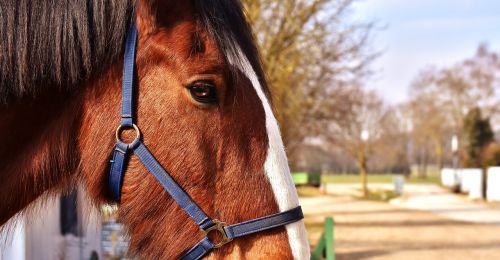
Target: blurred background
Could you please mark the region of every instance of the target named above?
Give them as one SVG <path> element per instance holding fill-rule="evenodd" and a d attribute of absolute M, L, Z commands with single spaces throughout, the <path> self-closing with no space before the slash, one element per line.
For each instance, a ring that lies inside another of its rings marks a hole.
<path fill-rule="evenodd" d="M 253 26 L 272 91 L 276 115 L 279 120 L 293 175 L 306 216 L 305 220 L 316 258 L 337 259 L 500 259 L 500 58 L 500 2 L 491 0 L 398 1 L 394 0 L 244 0 L 248 17 Z M 47 213 L 37 225 L 20 225 L 10 247 L 0 255 L 0 259 L 122 259 L 126 250 L 126 238 L 114 217 L 112 207 L 101 208 L 102 221 L 89 224 L 81 215 L 83 202 L 77 203 L 83 195 L 74 194 L 47 203 Z M 65 249 L 56 252 L 50 248 L 60 246 Z M 50 234 L 54 239 L 48 240 L 41 234 Z"/>

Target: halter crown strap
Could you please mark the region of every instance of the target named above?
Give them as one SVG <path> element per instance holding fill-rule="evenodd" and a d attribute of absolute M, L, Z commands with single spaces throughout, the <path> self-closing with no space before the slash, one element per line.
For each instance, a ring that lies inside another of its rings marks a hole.
<path fill-rule="evenodd" d="M 236 224 L 228 225 L 223 222 L 209 218 L 206 214 L 177 183 L 165 169 L 160 164 L 141 140 L 140 131 L 138 127 L 134 124 L 133 109 L 133 94 L 135 57 L 137 41 L 137 28 L 134 21 L 128 31 L 125 45 L 123 75 L 122 92 L 121 122 L 116 132 L 116 136 L 117 142 L 113 151 L 113 155 L 110 162 L 109 185 L 111 195 L 115 201 L 119 202 L 121 193 L 121 188 L 128 158 L 132 151 L 142 163 L 186 213 L 196 222 L 205 237 L 183 255 L 182 259 L 187 260 L 191 260 L 200 259 L 212 249 L 220 247 L 236 238 L 247 235 L 289 224 L 303 219 L 303 214 L 300 206 L 290 210 L 275 214 L 270 215 Z M 130 143 L 123 142 L 120 138 L 121 130 L 133 128 L 136 132 L 136 138 Z M 216 244 L 208 238 L 208 234 L 212 232 L 219 232 L 223 239 Z"/>
<path fill-rule="evenodd" d="M 137 39 L 137 28 L 134 20 L 128 30 L 125 44 L 124 61 L 123 72 L 122 87 L 121 122 L 122 126 L 132 127 L 134 122 L 133 115 L 133 92 L 135 60 L 136 49 Z"/>
<path fill-rule="evenodd" d="M 129 128 L 134 126 L 133 113 L 133 92 L 134 74 L 137 33 L 137 28 L 134 20 L 132 21 L 127 33 L 125 44 L 122 89 L 121 116 L 121 121 L 116 133 L 117 142 L 113 151 L 113 155 L 110 163 L 109 184 L 111 196 L 115 201 L 120 201 L 121 188 L 123 180 L 123 176 L 129 152 L 128 145 L 120 141 L 119 137 L 121 129 L 127 127 Z"/>

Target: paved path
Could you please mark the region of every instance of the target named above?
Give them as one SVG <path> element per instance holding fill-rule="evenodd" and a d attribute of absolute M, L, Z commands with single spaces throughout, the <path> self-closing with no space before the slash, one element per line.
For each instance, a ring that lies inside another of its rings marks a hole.
<path fill-rule="evenodd" d="M 391 204 L 405 208 L 429 211 L 449 219 L 477 223 L 481 223 L 500 224 L 500 207 L 477 201 L 471 201 L 468 197 L 450 193 L 446 190 L 436 185 L 413 185 L 407 189 L 401 198 L 391 200 Z"/>
<path fill-rule="evenodd" d="M 309 233 L 311 241 L 316 242 L 320 235 L 325 216 L 334 216 L 335 222 L 335 234 L 337 259 L 439 259 L 500 259 L 500 225 L 493 223 L 484 223 L 458 221 L 447 217 L 439 212 L 409 209 L 401 204 L 397 206 L 387 203 L 357 200 L 347 195 L 338 186 L 333 192 L 329 186 L 328 190 L 334 195 L 301 198 L 301 203 L 304 209 Z"/>
<path fill-rule="evenodd" d="M 443 188 L 437 185 L 431 184 L 405 184 L 403 195 L 399 198 L 394 199 L 390 201 L 391 204 L 399 207 L 418 210 L 428 211 L 450 219 L 469 222 L 480 223 L 500 224 L 500 204 L 489 204 L 479 201 L 472 201 L 465 195 L 454 194 Z M 327 189 L 328 193 L 339 195 L 349 195 L 360 196 L 359 184 L 328 184 Z M 384 189 L 388 190 L 393 189 L 393 184 L 376 184 L 368 186 L 372 189 Z"/>

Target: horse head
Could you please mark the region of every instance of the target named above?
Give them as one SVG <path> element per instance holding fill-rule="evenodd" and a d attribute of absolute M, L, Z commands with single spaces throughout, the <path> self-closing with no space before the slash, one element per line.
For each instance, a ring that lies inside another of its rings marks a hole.
<path fill-rule="evenodd" d="M 230 224 L 250 220 L 298 207 L 298 198 L 291 177 L 278 125 L 271 106 L 270 95 L 250 28 L 245 19 L 242 4 L 235 0 L 215 1 L 158 1 L 135 2 L 135 11 L 127 10 L 130 19 L 122 21 L 125 28 L 135 22 L 138 30 L 134 98 L 134 113 L 141 135 L 141 140 L 177 183 L 207 215 Z M 21 98 L 5 107 L 4 117 L 10 115 L 18 119 L 20 111 L 33 119 L 37 110 L 46 119 L 37 129 L 37 137 L 30 138 L 33 148 L 26 143 L 16 150 L 21 156 L 12 156 L 10 163 L 0 163 L 0 168 L 14 173 L 14 161 L 19 165 L 31 156 L 37 165 L 22 171 L 23 181 L 14 181 L 13 173 L 9 174 L 12 183 L 25 187 L 36 186 L 38 192 L 19 201 L 11 198 L 16 210 L 2 212 L 8 217 L 20 210 L 41 194 L 75 182 L 81 183 L 96 205 L 111 202 L 108 181 L 110 153 L 115 141 L 114 133 L 119 124 L 123 60 L 118 57 L 111 62 L 102 60 L 103 68 L 94 74 L 88 71 L 88 77 L 75 88 L 62 91 L 57 88 L 51 88 L 27 99 L 33 100 L 31 109 L 25 109 L 26 98 Z M 178 258 L 204 236 L 199 228 L 172 198 L 135 155 L 130 155 L 124 171 L 118 210 L 119 220 L 126 226 L 130 236 L 130 253 L 145 259 L 167 259 Z M 211 258 L 231 257 L 236 258 L 304 259 L 310 257 L 304 223 L 300 221 L 238 239 L 210 253 Z M 118 137 L 129 143 L 137 133 L 132 130 L 123 130 Z M 50 173 L 46 171 L 45 164 L 52 164 Z M 44 111 L 39 111 L 49 103 L 53 105 Z M 13 141 L 2 141 L 14 147 Z M 22 136 L 32 136 L 30 130 Z M 49 183 L 41 186 L 40 179 Z"/>

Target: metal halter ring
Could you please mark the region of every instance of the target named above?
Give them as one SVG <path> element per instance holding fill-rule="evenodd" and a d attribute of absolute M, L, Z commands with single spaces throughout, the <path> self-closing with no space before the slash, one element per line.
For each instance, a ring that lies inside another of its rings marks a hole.
<path fill-rule="evenodd" d="M 214 242 L 214 248 L 219 248 L 228 243 L 232 241 L 232 240 L 233 239 L 228 237 L 224 228 L 228 225 L 227 224 L 218 220 L 214 219 L 213 222 L 216 223 L 212 226 L 204 230 L 202 228 L 201 230 L 205 237 L 208 237 L 208 234 L 213 231 L 216 231 L 220 233 L 222 237 L 222 239 L 219 243 L 215 244 Z"/>
<path fill-rule="evenodd" d="M 121 142 L 125 143 L 120 138 L 120 134 L 123 129 L 126 129 L 131 127 L 129 126 L 119 125 L 116 131 L 115 135 L 117 142 Z M 140 131 L 136 124 L 132 124 L 132 128 L 134 129 L 136 133 L 136 138 L 134 139 L 140 139 L 141 135 Z"/>

